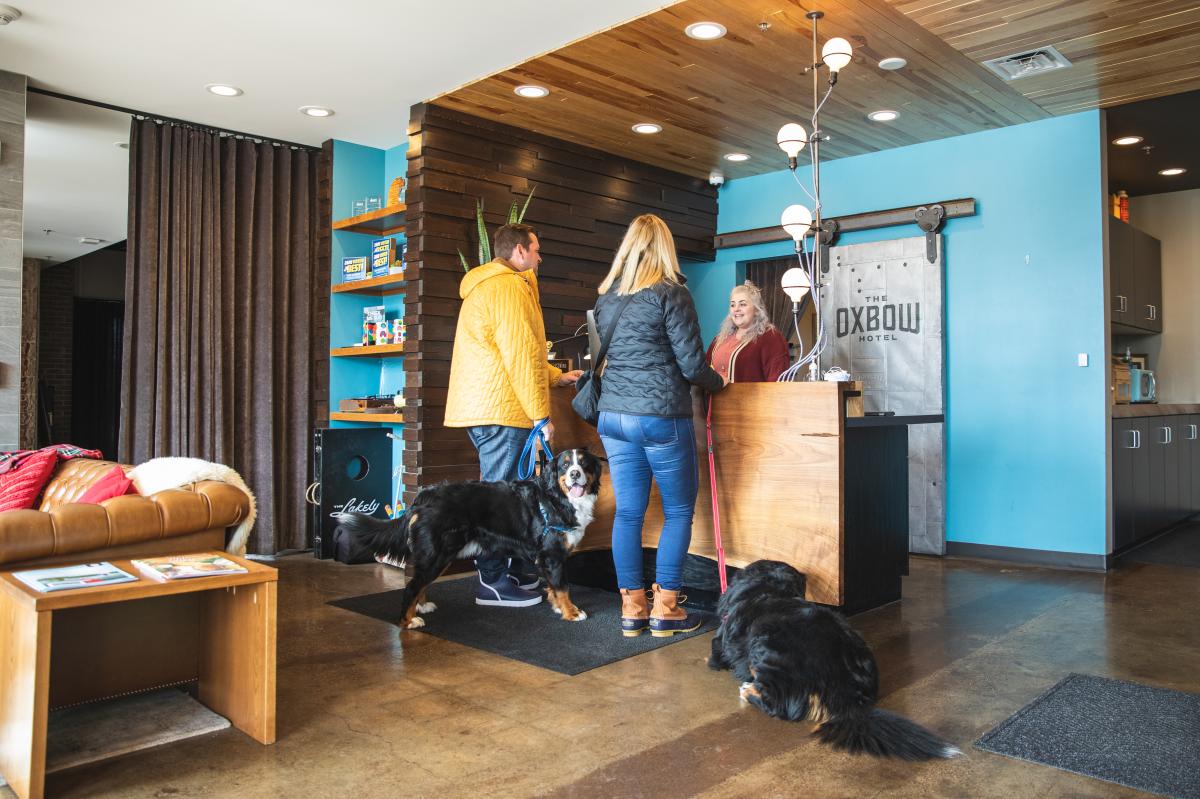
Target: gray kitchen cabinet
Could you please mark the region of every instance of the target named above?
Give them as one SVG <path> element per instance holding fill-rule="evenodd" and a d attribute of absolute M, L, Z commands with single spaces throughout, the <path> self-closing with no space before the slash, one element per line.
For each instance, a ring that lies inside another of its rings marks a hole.
<path fill-rule="evenodd" d="M 1109 217 L 1109 240 L 1108 244 L 1110 320 L 1116 332 L 1133 333 L 1161 333 L 1163 313 L 1161 262 L 1161 244 L 1159 240 L 1113 217 Z"/>
<path fill-rule="evenodd" d="M 1119 551 L 1183 521 L 1200 511 L 1200 415 L 1176 415 L 1172 416 L 1123 418 L 1113 419 L 1112 435 L 1113 525 L 1113 551 Z"/>

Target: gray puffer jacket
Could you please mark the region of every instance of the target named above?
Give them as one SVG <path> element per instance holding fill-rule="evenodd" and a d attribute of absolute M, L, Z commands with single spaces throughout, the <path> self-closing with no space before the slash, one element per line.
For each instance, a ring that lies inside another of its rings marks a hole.
<path fill-rule="evenodd" d="M 607 365 L 602 375 L 599 410 L 639 415 L 690 417 L 692 413 L 690 383 L 714 393 L 724 388 L 723 380 L 707 363 L 693 299 L 685 286 L 665 281 L 636 293 L 620 317 L 607 355 Z M 602 341 L 624 298 L 611 290 L 598 298 L 595 308 L 597 327 Z"/>

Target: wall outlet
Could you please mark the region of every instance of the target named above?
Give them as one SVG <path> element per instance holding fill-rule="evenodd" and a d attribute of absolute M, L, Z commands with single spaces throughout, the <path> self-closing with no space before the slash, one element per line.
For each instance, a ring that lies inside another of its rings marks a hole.
<path fill-rule="evenodd" d="M 1077 357 L 1077 362 L 1079 367 L 1088 367 L 1088 353 L 1079 353 Z"/>

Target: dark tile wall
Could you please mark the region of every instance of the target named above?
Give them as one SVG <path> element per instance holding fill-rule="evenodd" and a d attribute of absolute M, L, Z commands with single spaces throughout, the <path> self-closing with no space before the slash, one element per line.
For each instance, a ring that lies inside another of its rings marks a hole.
<path fill-rule="evenodd" d="M 73 326 L 76 277 L 75 261 L 44 268 L 41 272 L 38 329 L 38 375 L 47 390 L 44 398 L 50 413 L 54 440 L 42 443 L 71 443 L 71 422 Z"/>

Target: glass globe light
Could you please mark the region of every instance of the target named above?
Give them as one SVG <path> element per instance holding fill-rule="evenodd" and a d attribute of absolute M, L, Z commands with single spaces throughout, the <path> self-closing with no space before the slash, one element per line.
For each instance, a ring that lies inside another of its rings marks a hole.
<path fill-rule="evenodd" d="M 794 160 L 807 143 L 807 132 L 802 125 L 795 123 L 788 123 L 781 127 L 777 135 L 777 145 L 788 155 L 789 159 Z"/>
<path fill-rule="evenodd" d="M 852 49 L 847 39 L 836 37 L 827 41 L 822 49 L 822 60 L 832 73 L 836 73 L 850 63 L 852 56 Z"/>
<path fill-rule="evenodd" d="M 781 279 L 781 288 L 789 297 L 793 303 L 799 303 L 811 289 L 811 281 L 806 271 L 798 267 L 793 267 L 785 272 Z"/>
<path fill-rule="evenodd" d="M 781 215 L 781 225 L 797 244 L 801 242 L 810 229 L 813 219 L 811 212 L 805 205 L 794 204 L 787 207 Z"/>

